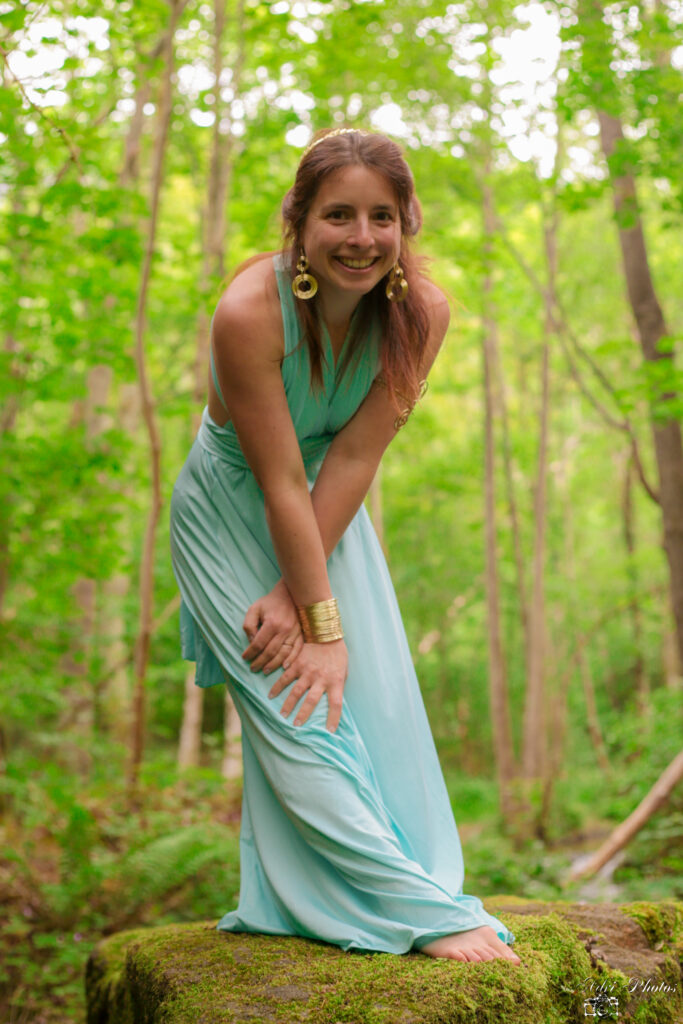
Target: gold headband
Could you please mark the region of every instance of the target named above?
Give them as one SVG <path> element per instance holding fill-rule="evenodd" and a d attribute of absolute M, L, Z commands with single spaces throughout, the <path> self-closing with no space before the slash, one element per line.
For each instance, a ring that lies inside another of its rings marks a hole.
<path fill-rule="evenodd" d="M 341 135 L 353 133 L 365 136 L 372 134 L 362 130 L 353 128 L 339 128 L 330 132 L 314 141 L 307 147 L 302 156 L 302 159 L 306 157 L 311 150 L 321 143 L 326 141 L 328 139 Z"/>

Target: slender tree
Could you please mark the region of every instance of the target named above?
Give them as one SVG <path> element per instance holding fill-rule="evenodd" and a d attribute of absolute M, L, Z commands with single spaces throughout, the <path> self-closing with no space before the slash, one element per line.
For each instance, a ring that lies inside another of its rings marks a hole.
<path fill-rule="evenodd" d="M 658 472 L 664 549 L 668 563 L 672 606 L 676 627 L 679 657 L 683 664 L 683 448 L 676 393 L 673 385 L 674 355 L 662 307 L 652 276 L 636 183 L 637 161 L 632 147 L 628 145 L 624 136 L 623 118 L 624 92 L 613 78 L 614 48 L 607 11 L 594 0 L 580 0 L 577 8 L 580 18 L 577 34 L 582 42 L 580 58 L 584 80 L 590 85 L 599 124 L 601 148 L 608 167 L 627 293 L 649 379 L 652 383 L 651 401 L 651 426 Z"/>
<path fill-rule="evenodd" d="M 625 545 L 628 555 L 628 569 L 629 585 L 632 595 L 630 611 L 634 649 L 634 664 L 635 686 L 640 712 L 643 717 L 648 717 L 650 709 L 650 687 L 642 650 L 643 633 L 639 575 L 636 563 L 636 527 L 634 501 L 634 468 L 632 454 L 629 452 L 625 461 L 622 503 L 623 531 Z"/>
<path fill-rule="evenodd" d="M 527 780 L 541 779 L 546 769 L 546 734 L 544 726 L 545 668 L 545 637 L 546 633 L 544 587 L 548 445 L 550 398 L 550 345 L 551 319 L 546 306 L 543 341 L 541 353 L 541 401 L 539 413 L 538 456 L 537 475 L 534 490 L 534 514 L 533 579 L 529 623 L 528 675 L 524 715 L 524 739 L 523 772 Z M 544 231 L 549 277 L 549 297 L 552 293 L 556 268 L 555 230 L 550 224 Z"/>
<path fill-rule="evenodd" d="M 154 581 L 154 558 L 157 527 L 161 509 L 161 445 L 147 369 L 144 343 L 147 295 L 155 242 L 167 141 L 171 114 L 173 83 L 175 30 L 186 0 L 169 0 L 169 19 L 162 52 L 163 66 L 159 102 L 159 110 L 151 179 L 150 212 L 147 243 L 141 274 L 135 322 L 135 349 L 142 414 L 148 437 L 151 475 L 151 501 L 144 540 L 139 585 L 139 624 L 135 650 L 135 676 L 131 725 L 132 731 L 128 777 L 129 791 L 133 794 L 137 785 L 138 775 L 143 754 L 145 731 L 145 681 L 152 632 Z"/>
<path fill-rule="evenodd" d="M 226 38 L 228 25 L 226 0 L 215 0 L 213 14 L 212 74 L 213 80 L 213 130 L 204 206 L 201 221 L 203 229 L 199 290 L 201 299 L 197 313 L 194 378 L 194 394 L 197 407 L 204 401 L 207 384 L 209 324 L 207 310 L 213 286 L 224 277 L 228 231 L 226 215 L 232 177 L 235 143 L 228 106 L 223 96 Z M 182 767 L 198 763 L 204 691 L 195 685 L 194 671 L 186 672 L 182 723 L 179 742 L 178 763 Z M 224 740 L 232 745 L 232 749 L 223 753 L 223 774 L 227 769 L 232 773 L 229 777 L 241 774 L 240 739 L 241 731 L 240 722 L 229 693 L 226 689 Z M 232 64 L 231 85 L 234 96 L 239 96 L 246 53 L 244 30 L 244 1 L 237 0 L 233 14 L 233 42 L 234 58 Z M 201 417 L 195 412 L 192 418 L 192 433 L 196 435 Z"/>
<path fill-rule="evenodd" d="M 496 394 L 495 368 L 498 363 L 498 330 L 492 297 L 493 285 L 493 248 L 496 220 L 491 170 L 491 156 L 489 147 L 485 161 L 482 183 L 482 195 L 484 230 L 484 268 L 482 314 L 485 456 L 484 482 L 485 520 L 486 584 L 488 627 L 490 704 L 501 813 L 506 820 L 510 820 L 513 810 L 510 784 L 516 772 L 512 742 L 506 666 L 501 633 L 499 567 L 496 537 L 495 452 L 494 424 L 501 397 Z"/>

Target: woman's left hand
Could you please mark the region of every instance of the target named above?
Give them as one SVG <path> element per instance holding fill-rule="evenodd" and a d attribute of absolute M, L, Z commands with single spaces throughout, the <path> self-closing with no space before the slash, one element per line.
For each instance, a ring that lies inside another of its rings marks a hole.
<path fill-rule="evenodd" d="M 282 578 L 270 592 L 250 606 L 244 619 L 243 628 L 250 641 L 241 657 L 250 662 L 252 672 L 263 671 L 266 675 L 300 653 L 303 646 L 303 637 L 295 605 Z"/>

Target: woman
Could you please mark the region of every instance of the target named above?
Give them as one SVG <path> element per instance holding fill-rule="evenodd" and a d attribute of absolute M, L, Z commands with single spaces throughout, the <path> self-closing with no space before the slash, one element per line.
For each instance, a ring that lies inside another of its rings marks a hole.
<path fill-rule="evenodd" d="M 411 950 L 466 961 L 519 958 L 508 948 L 515 937 L 473 897 L 462 894 L 463 866 L 460 844 L 384 558 L 362 503 L 386 447 L 407 418 L 446 333 L 449 309 L 442 293 L 420 274 L 407 246 L 422 220 L 410 172 L 396 144 L 379 134 L 340 128 L 317 135 L 302 157 L 295 181 L 283 204 L 287 251 L 256 257 L 233 279 L 218 303 L 212 324 L 210 395 L 197 438 L 174 489 L 171 511 L 172 562 L 182 596 L 181 627 L 184 656 L 197 660 L 197 683 L 203 687 L 226 681 L 241 719 L 244 764 L 240 905 L 217 923 L 221 930 L 302 935 L 357 949 L 402 953 Z"/>

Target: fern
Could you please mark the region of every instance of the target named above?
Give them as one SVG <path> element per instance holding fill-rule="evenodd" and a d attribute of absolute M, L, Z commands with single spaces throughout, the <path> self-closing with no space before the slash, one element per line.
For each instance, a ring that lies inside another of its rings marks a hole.
<path fill-rule="evenodd" d="M 207 824 L 189 826 L 152 840 L 143 847 L 129 854 L 121 863 L 117 881 L 124 892 L 129 894 L 129 907 L 133 907 L 156 900 L 181 887 L 189 881 L 195 882 L 200 873 L 209 866 L 215 865 L 224 870 L 227 865 L 234 866 L 238 857 L 236 838 L 226 829 Z"/>

